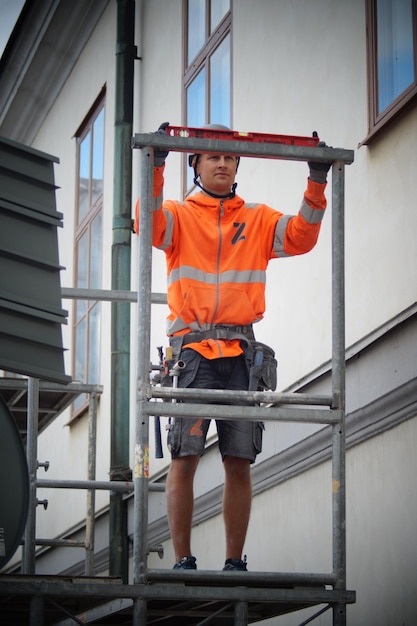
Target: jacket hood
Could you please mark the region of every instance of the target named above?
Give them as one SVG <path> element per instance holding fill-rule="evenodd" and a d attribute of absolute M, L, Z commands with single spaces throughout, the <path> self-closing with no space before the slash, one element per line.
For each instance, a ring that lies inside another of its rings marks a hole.
<path fill-rule="evenodd" d="M 241 197 L 237 195 L 230 199 L 221 199 L 213 198 L 201 192 L 198 192 L 190 196 L 185 199 L 185 203 L 192 205 L 194 205 L 195 209 L 199 209 L 204 208 L 218 211 L 221 203 L 225 212 L 236 210 L 242 207 L 245 203 Z"/>

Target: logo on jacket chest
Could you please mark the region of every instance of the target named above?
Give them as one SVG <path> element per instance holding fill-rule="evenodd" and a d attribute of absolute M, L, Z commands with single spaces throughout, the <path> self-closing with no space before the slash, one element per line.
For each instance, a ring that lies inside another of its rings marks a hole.
<path fill-rule="evenodd" d="M 232 238 L 232 245 L 234 245 L 240 241 L 244 240 L 247 238 L 246 237 L 243 233 L 246 227 L 246 223 L 245 222 L 239 223 L 241 222 L 233 222 L 233 227 L 237 230 Z"/>

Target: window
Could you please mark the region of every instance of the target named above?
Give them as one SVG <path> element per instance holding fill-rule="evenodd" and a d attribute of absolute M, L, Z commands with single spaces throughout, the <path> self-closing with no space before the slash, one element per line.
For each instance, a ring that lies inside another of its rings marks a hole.
<path fill-rule="evenodd" d="M 215 123 L 231 126 L 231 0 L 184 0 L 185 29 L 184 78 L 185 124 L 190 127 L 198 127 L 208 123 Z M 192 186 L 193 174 L 191 169 L 187 168 L 186 186 L 187 190 Z"/>
<path fill-rule="evenodd" d="M 367 0 L 368 59 L 369 105 L 369 134 L 365 144 L 388 122 L 392 120 L 417 94 L 416 68 L 417 64 L 417 0 Z"/>
<path fill-rule="evenodd" d="M 104 161 L 104 103 L 102 99 L 93 109 L 77 137 L 77 194 L 75 240 L 75 288 L 101 288 L 102 238 L 103 169 Z M 73 380 L 93 384 L 99 383 L 100 329 L 100 303 L 92 300 L 74 300 Z M 73 412 L 75 416 L 85 409 L 88 397 L 84 394 L 76 399 L 73 404 Z"/>

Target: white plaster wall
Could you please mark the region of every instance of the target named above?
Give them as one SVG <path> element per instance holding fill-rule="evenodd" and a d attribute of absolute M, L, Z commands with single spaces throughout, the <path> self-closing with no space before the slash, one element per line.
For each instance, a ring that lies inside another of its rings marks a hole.
<path fill-rule="evenodd" d="M 362 327 L 365 320 L 371 329 L 416 301 L 417 291 L 412 269 L 416 266 L 416 248 L 414 235 L 417 224 L 417 217 L 413 195 L 413 172 L 415 161 L 415 148 L 417 136 L 417 110 L 411 110 L 401 120 L 367 148 L 360 148 L 359 153 L 363 159 L 358 165 L 362 166 L 361 190 L 357 205 L 351 204 L 357 220 L 347 234 L 347 245 L 349 251 L 348 298 L 350 303 L 348 321 L 349 328 Z"/>

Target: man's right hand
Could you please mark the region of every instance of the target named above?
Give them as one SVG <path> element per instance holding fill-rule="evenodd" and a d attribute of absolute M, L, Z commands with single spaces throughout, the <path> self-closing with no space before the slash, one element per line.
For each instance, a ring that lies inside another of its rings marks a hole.
<path fill-rule="evenodd" d="M 161 167 L 164 165 L 166 157 L 168 156 L 169 152 L 170 151 L 162 150 L 155 150 L 154 155 L 154 166 L 157 167 Z M 169 122 L 163 122 L 159 127 L 157 131 L 155 131 L 155 134 L 166 134 L 166 133 L 165 129 L 169 126 Z"/>

